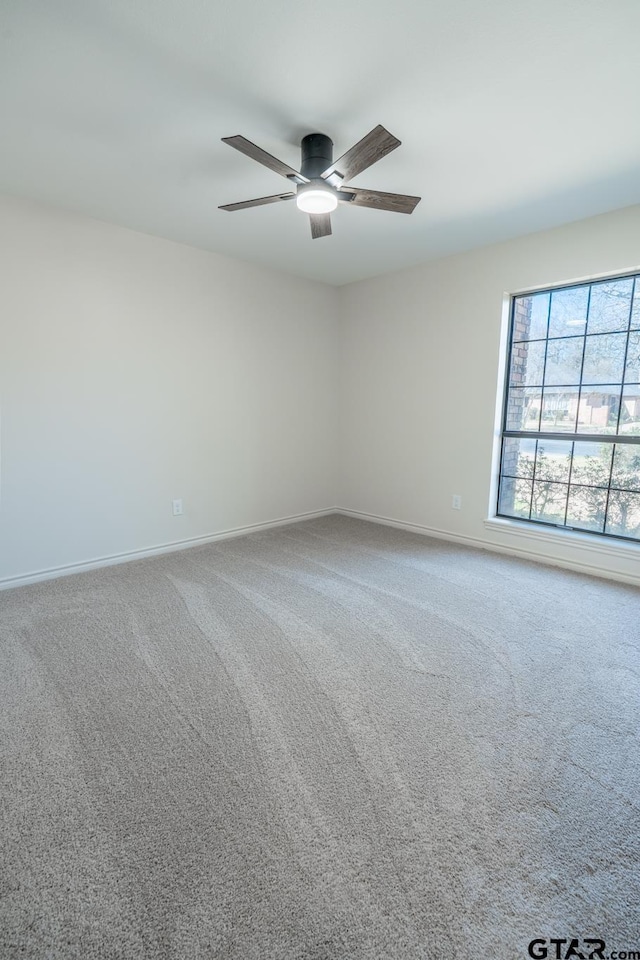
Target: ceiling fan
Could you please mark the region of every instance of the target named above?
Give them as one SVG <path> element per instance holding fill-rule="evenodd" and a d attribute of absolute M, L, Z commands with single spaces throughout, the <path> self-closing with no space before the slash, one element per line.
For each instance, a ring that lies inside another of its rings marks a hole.
<path fill-rule="evenodd" d="M 318 133 L 309 134 L 302 139 L 300 173 L 240 135 L 221 139 L 223 142 L 281 175 L 297 186 L 297 190 L 251 200 L 219 206 L 220 210 L 235 211 L 295 198 L 299 209 L 309 214 L 312 238 L 315 239 L 332 234 L 330 213 L 337 208 L 339 202 L 382 210 L 411 214 L 421 198 L 413 196 L 342 186 L 346 181 L 350 180 L 399 146 L 401 142 L 379 124 L 337 160 L 333 162 L 333 142 L 328 136 Z"/>

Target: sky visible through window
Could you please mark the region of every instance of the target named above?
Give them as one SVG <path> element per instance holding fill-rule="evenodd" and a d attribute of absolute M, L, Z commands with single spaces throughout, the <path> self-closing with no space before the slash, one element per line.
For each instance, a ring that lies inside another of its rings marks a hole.
<path fill-rule="evenodd" d="M 640 541 L 640 274 L 546 291 L 513 298 L 508 372 L 503 425 L 498 515 Z"/>

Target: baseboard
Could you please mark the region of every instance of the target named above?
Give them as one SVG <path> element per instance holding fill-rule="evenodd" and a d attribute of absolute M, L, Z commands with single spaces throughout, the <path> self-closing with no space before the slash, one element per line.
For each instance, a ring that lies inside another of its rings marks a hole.
<path fill-rule="evenodd" d="M 0 591 L 110 566 L 181 550 L 221 540 L 234 538 L 336 513 L 336 507 L 288 516 L 260 523 L 247 525 L 204 535 L 166 543 L 113 555 L 94 558 L 90 560 L 36 571 L 23 575 L 0 579 Z"/>
<path fill-rule="evenodd" d="M 462 545 L 497 553 L 515 556 L 532 561 L 575 571 L 640 587 L 640 575 L 636 576 L 628 573 L 614 571 L 597 563 L 553 557 L 544 552 L 518 545 L 505 545 L 481 538 L 471 537 L 420 524 L 416 524 L 391 518 L 338 507 L 334 512 L 342 515 L 365 520 L 426 536 L 449 541 Z M 602 553 L 608 555 L 612 553 L 611 547 L 603 547 Z M 597 548 L 591 547 L 592 552 L 597 552 Z"/>
<path fill-rule="evenodd" d="M 331 507 L 320 510 L 288 516 L 256 524 L 247 525 L 178 541 L 174 541 L 118 554 L 95 558 L 77 563 L 36 571 L 23 575 L 0 579 L 0 591 L 141 559 L 178 551 L 221 540 L 239 537 L 333 514 L 338 514 L 456 543 L 461 545 L 526 559 L 640 587 L 640 576 L 613 571 L 596 563 L 551 557 L 544 552 L 517 545 L 505 545 L 481 538 L 471 537 L 432 527 L 340 507 Z M 611 554 L 611 547 L 603 547 L 601 552 Z"/>

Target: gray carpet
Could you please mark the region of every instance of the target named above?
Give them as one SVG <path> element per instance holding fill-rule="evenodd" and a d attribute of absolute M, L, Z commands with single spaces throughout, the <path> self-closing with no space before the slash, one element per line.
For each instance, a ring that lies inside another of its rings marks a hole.
<path fill-rule="evenodd" d="M 640 591 L 337 516 L 0 594 L 0 662 L 3 866 L 0 877 L 0 957 L 169 960 L 376 960 L 524 958 L 533 937 L 602 937 L 610 949 L 640 949 L 640 774 L 639 751 Z"/>

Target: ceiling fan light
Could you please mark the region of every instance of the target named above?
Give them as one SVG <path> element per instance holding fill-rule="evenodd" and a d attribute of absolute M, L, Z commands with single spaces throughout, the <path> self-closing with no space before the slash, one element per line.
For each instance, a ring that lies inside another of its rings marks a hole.
<path fill-rule="evenodd" d="M 335 210 L 338 204 L 338 199 L 334 191 L 329 188 L 311 186 L 303 189 L 299 189 L 296 198 L 296 202 L 299 209 L 306 213 L 313 214 L 329 213 Z"/>

